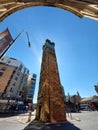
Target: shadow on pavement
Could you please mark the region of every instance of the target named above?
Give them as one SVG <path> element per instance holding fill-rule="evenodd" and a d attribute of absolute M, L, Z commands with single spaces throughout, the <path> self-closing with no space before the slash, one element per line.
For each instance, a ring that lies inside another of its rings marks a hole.
<path fill-rule="evenodd" d="M 4 113 L 0 113 L 0 118 L 5 118 L 15 116 L 21 114 L 26 114 L 22 112 L 6 112 Z"/>
<path fill-rule="evenodd" d="M 37 123 L 33 122 L 29 124 L 29 125 L 24 128 L 24 130 L 80 130 L 78 127 L 74 126 L 75 125 L 71 123 L 67 121 L 68 122 L 58 123 L 51 124 L 47 123 L 49 124 L 43 123 Z"/>

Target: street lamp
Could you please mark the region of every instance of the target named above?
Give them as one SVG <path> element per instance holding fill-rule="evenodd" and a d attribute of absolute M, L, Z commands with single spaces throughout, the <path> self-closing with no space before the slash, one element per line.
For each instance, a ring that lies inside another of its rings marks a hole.
<path fill-rule="evenodd" d="M 22 30 L 16 37 L 13 41 L 12 39 L 12 41 L 7 48 L 2 54 L 0 57 L 0 60 L 10 48 L 19 37 L 23 32 L 26 32 L 26 34 L 28 42 L 28 47 L 32 47 L 31 46 L 29 39 L 29 36 L 27 32 L 28 31 Z"/>

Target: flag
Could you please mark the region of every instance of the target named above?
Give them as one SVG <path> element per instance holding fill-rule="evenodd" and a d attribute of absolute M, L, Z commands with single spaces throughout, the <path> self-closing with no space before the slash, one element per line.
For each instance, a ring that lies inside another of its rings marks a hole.
<path fill-rule="evenodd" d="M 0 32 L 0 54 L 6 49 L 11 42 L 13 40 L 11 35 L 8 29 L 9 28 L 6 29 L 2 32 Z"/>

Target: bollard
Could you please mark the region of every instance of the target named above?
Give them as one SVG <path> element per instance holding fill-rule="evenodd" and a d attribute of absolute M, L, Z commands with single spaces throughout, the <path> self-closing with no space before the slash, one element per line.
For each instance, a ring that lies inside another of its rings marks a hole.
<path fill-rule="evenodd" d="M 29 123 L 31 121 L 31 117 L 32 113 L 33 112 L 29 111 L 28 120 Z"/>

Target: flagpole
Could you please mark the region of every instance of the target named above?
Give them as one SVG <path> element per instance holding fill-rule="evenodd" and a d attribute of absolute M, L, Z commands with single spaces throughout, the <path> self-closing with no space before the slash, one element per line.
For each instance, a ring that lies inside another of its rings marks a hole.
<path fill-rule="evenodd" d="M 12 39 L 12 41 L 4 52 L 1 54 L 0 59 L 3 58 L 3 57 L 7 52 L 14 43 L 18 38 L 25 30 L 22 30 L 16 37 L 13 41 Z M 29 39 L 28 33 L 26 32 L 27 37 L 28 41 L 28 46 L 31 47 L 31 45 Z"/>

